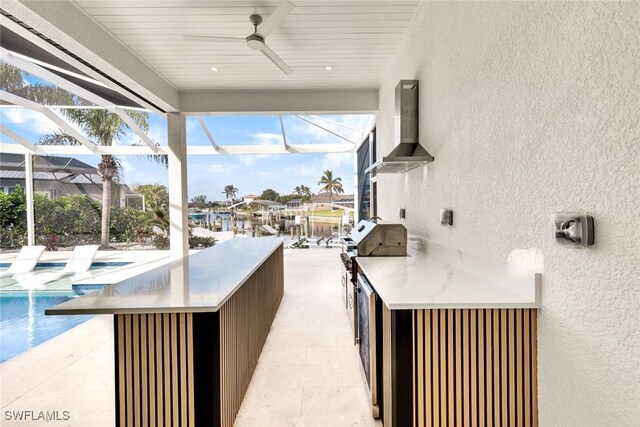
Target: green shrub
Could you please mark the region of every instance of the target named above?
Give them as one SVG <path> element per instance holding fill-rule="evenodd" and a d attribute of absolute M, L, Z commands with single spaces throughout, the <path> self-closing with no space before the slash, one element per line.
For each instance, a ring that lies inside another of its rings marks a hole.
<path fill-rule="evenodd" d="M 205 248 L 213 246 L 217 243 L 217 239 L 215 237 L 195 236 L 191 235 L 193 236 L 189 236 L 189 246 L 191 249 L 200 248 Z"/>
<path fill-rule="evenodd" d="M 53 234 L 57 236 L 59 246 L 72 246 L 93 243 L 99 243 L 100 239 L 101 217 L 101 207 L 99 203 L 92 200 L 87 195 L 72 195 L 64 196 L 54 199 L 50 199 L 43 195 L 36 194 L 34 198 L 35 222 L 36 239 L 40 242 L 46 244 L 49 235 Z"/>
<path fill-rule="evenodd" d="M 155 247 L 159 249 L 168 249 L 169 247 L 169 237 L 162 235 L 155 235 L 153 238 L 152 242 Z"/>
<path fill-rule="evenodd" d="M 0 229 L 0 237 L 1 247 L 5 249 L 12 249 L 19 248 L 27 244 L 27 233 L 26 228 L 9 225 L 11 226 Z"/>
<path fill-rule="evenodd" d="M 15 227 L 24 227 L 26 232 L 26 197 L 24 191 L 21 186 L 16 186 L 15 190 L 8 194 L 0 191 L 0 228 Z"/>
<path fill-rule="evenodd" d="M 147 215 L 142 211 L 128 207 L 124 208 L 111 208 L 111 213 L 110 232 L 111 238 L 118 242 L 126 242 L 141 241 L 141 236 L 140 227 L 147 223 Z"/>
<path fill-rule="evenodd" d="M 96 244 L 100 242 L 101 228 L 101 204 L 85 195 L 69 195 L 51 199 L 45 195 L 36 193 L 34 197 L 34 223 L 37 242 L 51 248 L 75 246 L 85 244 Z M 166 235 L 169 230 L 168 208 L 162 202 L 160 207 L 145 212 L 132 208 L 111 208 L 110 236 L 117 242 L 144 242 L 151 233 L 153 225 L 160 227 Z M 23 189 L 17 185 L 15 192 L 7 194 L 0 192 L 0 248 L 17 248 L 27 244 L 26 213 L 26 197 Z M 168 248 L 169 240 L 166 236 L 154 236 L 153 243 L 157 248 Z M 198 241 L 197 245 L 211 246 L 208 241 Z"/>
<path fill-rule="evenodd" d="M 8 194 L 0 191 L 0 237 L 1 247 L 9 249 L 21 247 L 27 243 L 26 214 L 26 197 L 24 191 L 20 186 L 16 186 L 16 190 Z"/>

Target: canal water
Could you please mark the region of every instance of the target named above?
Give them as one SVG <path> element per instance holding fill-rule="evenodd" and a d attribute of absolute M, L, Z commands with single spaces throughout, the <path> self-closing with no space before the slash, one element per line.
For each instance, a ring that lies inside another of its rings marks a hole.
<path fill-rule="evenodd" d="M 340 223 L 336 222 L 332 222 L 309 220 L 309 226 L 311 230 L 311 237 L 319 238 L 323 237 L 327 238 L 332 237 L 340 237 L 344 234 L 344 230 Z M 266 225 L 270 225 L 276 228 L 272 220 L 271 224 L 267 216 L 256 216 L 239 214 L 236 223 L 238 230 L 247 230 L 257 226 Z M 217 214 L 212 212 L 208 214 L 208 219 L 212 224 L 217 218 L 221 219 L 222 231 L 233 231 L 233 224 L 231 215 L 223 213 Z M 282 219 L 278 222 L 283 234 L 289 235 L 291 226 L 294 226 L 295 222 L 293 219 Z"/>

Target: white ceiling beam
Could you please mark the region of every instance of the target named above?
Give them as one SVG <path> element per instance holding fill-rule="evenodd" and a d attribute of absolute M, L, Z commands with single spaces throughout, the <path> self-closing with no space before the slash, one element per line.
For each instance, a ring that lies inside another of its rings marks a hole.
<path fill-rule="evenodd" d="M 36 154 L 43 154 L 42 150 L 37 146 L 28 141 L 27 139 L 19 135 L 10 129 L 5 126 L 0 122 L 0 133 L 4 134 L 22 146 L 29 152 Z"/>
<path fill-rule="evenodd" d="M 282 117 L 282 115 L 279 115 L 279 119 L 281 130 L 282 135 L 283 139 L 283 145 L 285 149 L 285 150 L 289 152 L 289 144 L 288 146 L 286 135 Z"/>
<path fill-rule="evenodd" d="M 0 99 L 4 100 L 13 104 L 41 113 L 63 129 L 66 132 L 74 138 L 87 149 L 96 154 L 102 154 L 101 149 L 86 138 L 70 125 L 53 112 L 37 103 L 2 90 L 0 90 Z"/>
<path fill-rule="evenodd" d="M 23 146 L 19 144 L 15 144 L 3 142 L 0 142 L 0 155 L 5 154 L 3 153 L 18 154 L 26 154 L 30 151 L 29 150 Z"/>
<path fill-rule="evenodd" d="M 95 70 L 91 68 L 64 52 L 54 48 L 46 41 L 4 16 L 0 15 L 0 24 L 48 52 L 65 62 L 69 65 L 108 87 L 112 90 L 122 95 L 131 100 L 135 103 L 151 111 L 158 113 L 163 113 L 145 100 L 133 94 L 121 86 L 106 78 Z"/>
<path fill-rule="evenodd" d="M 331 120 L 321 116 L 315 115 L 309 115 L 309 117 L 326 122 L 327 123 L 336 125 L 353 130 L 360 132 L 363 135 L 369 131 L 359 128 L 343 123 Z"/>
<path fill-rule="evenodd" d="M 349 144 L 290 144 L 287 149 L 281 144 L 273 145 L 257 145 L 235 146 L 223 146 L 224 153 L 216 153 L 211 146 L 187 146 L 187 154 L 192 155 L 211 155 L 215 154 L 234 155 L 269 154 L 287 154 L 296 153 L 300 154 L 323 153 L 353 153 L 353 146 Z"/>
<path fill-rule="evenodd" d="M 227 114 L 247 113 L 260 114 L 265 113 L 290 114 L 294 113 L 303 114 L 338 114 L 361 113 L 375 113 L 378 108 L 378 89 L 345 89 L 343 90 L 251 90 L 182 92 L 180 97 L 181 101 L 181 111 L 186 114 L 229 113 Z"/>
<path fill-rule="evenodd" d="M 286 154 L 297 153 L 301 154 L 322 153 L 352 153 L 354 147 L 349 144 L 288 144 L 287 148 L 279 144 L 275 145 L 251 145 L 219 146 L 218 150 L 209 145 L 197 146 L 187 146 L 187 155 L 240 155 L 263 154 Z M 62 146 L 45 145 L 37 146 L 38 152 L 33 154 L 50 155 L 63 155 L 67 156 L 87 154 L 86 148 L 79 146 Z M 101 146 L 102 154 L 119 155 L 132 155 L 141 156 L 154 154 L 147 146 Z M 0 153 L 16 153 L 23 154 L 31 150 L 21 145 L 0 142 Z M 162 155 L 168 154 L 169 150 L 167 146 L 160 146 L 155 154 Z"/>
<path fill-rule="evenodd" d="M 220 152 L 220 147 L 218 146 L 208 128 L 208 127 L 204 121 L 201 116 L 196 117 L 201 127 L 205 133 L 210 143 L 213 148 L 217 153 Z"/>
<path fill-rule="evenodd" d="M 160 150 L 155 154 L 151 149 L 145 146 L 101 146 L 101 153 L 94 153 L 88 152 L 84 146 L 54 145 L 40 145 L 36 147 L 38 151 L 32 154 L 47 155 L 61 155 L 68 156 L 94 154 L 127 155 L 146 156 L 156 154 L 161 155 L 166 154 L 165 150 Z M 4 143 L 0 143 L 0 153 L 6 152 L 9 153 L 23 153 L 29 150 L 25 147 L 16 144 Z"/>
<path fill-rule="evenodd" d="M 88 74 L 110 86 L 117 85 L 122 91 L 118 91 L 136 102 L 155 111 L 159 112 L 153 105 L 165 111 L 179 111 L 179 94 L 175 87 L 129 50 L 103 27 L 84 13 L 74 2 L 65 1 L 13 0 L 2 0 L 2 9 L 60 45 L 70 52 L 94 67 L 80 67 L 78 60 L 70 63 L 84 72 L 87 68 L 94 71 Z M 59 50 L 45 41 L 40 47 L 59 57 Z M 110 77 L 112 81 L 101 75 L 96 70 Z"/>
<path fill-rule="evenodd" d="M 56 105 L 52 104 L 50 105 L 43 105 L 44 108 L 55 110 L 63 109 L 76 110 L 80 110 L 103 109 L 106 108 L 101 106 L 95 105 L 87 105 L 83 106 L 77 105 Z M 0 110 L 4 108 L 22 108 L 22 107 L 14 105 L 9 104 L 0 105 Z M 134 108 L 130 108 L 128 107 L 125 109 L 130 110 L 143 111 L 147 111 L 146 109 Z"/>
<path fill-rule="evenodd" d="M 77 85 L 42 67 L 20 56 L 15 55 L 5 49 L 0 47 L 0 59 L 31 74 L 46 80 L 55 85 L 94 104 L 105 108 L 118 115 L 137 136 L 149 147 L 155 152 L 157 152 L 157 146 L 151 139 L 135 122 L 128 114 L 116 105 L 82 87 Z"/>

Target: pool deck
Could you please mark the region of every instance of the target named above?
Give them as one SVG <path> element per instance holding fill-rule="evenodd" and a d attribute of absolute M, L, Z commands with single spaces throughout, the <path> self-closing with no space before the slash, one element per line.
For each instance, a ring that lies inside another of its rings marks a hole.
<path fill-rule="evenodd" d="M 285 294 L 236 421 L 235 426 L 381 426 L 380 422 L 373 420 L 368 402 L 368 392 L 356 348 L 352 343 L 351 329 L 340 293 L 340 264 L 337 249 L 312 249 L 308 250 L 285 250 Z M 63 425 L 84 426 L 111 426 L 115 424 L 113 340 L 112 316 L 101 315 L 0 365 L 0 404 L 3 416 L 7 410 L 69 411 L 71 419 Z M 7 420 L 2 425 L 34 425 Z"/>

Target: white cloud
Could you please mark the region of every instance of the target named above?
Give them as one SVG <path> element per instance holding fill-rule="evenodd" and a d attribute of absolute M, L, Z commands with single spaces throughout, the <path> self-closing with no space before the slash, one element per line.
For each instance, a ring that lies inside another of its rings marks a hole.
<path fill-rule="evenodd" d="M 118 158 L 122 167 L 122 178 L 125 183 L 131 186 L 138 184 L 159 183 L 164 185 L 168 185 L 168 173 L 167 169 L 164 165 L 156 163 L 150 160 L 142 158 L 139 156 L 118 156 Z"/>
<path fill-rule="evenodd" d="M 31 132 L 40 135 L 45 135 L 50 134 L 59 129 L 57 125 L 44 115 L 34 111 L 22 108 L 2 108 L 0 111 L 0 121 L 13 124 L 18 125 L 22 128 L 27 129 Z"/>
<path fill-rule="evenodd" d="M 255 164 L 255 160 L 254 156 L 250 155 L 241 155 L 236 158 L 242 165 L 247 166 L 252 166 Z"/>
<path fill-rule="evenodd" d="M 344 166 L 353 165 L 353 153 L 329 153 L 324 156 L 322 164 L 323 170 L 329 169 L 330 170 Z"/>
<path fill-rule="evenodd" d="M 167 146 L 167 130 L 166 125 L 162 126 L 151 121 L 150 125 L 148 135 L 153 141 L 161 145 Z"/>
<path fill-rule="evenodd" d="M 283 139 L 281 134 L 272 133 L 268 133 L 259 133 L 251 134 L 251 136 L 254 140 L 254 145 L 277 145 L 283 143 Z"/>

